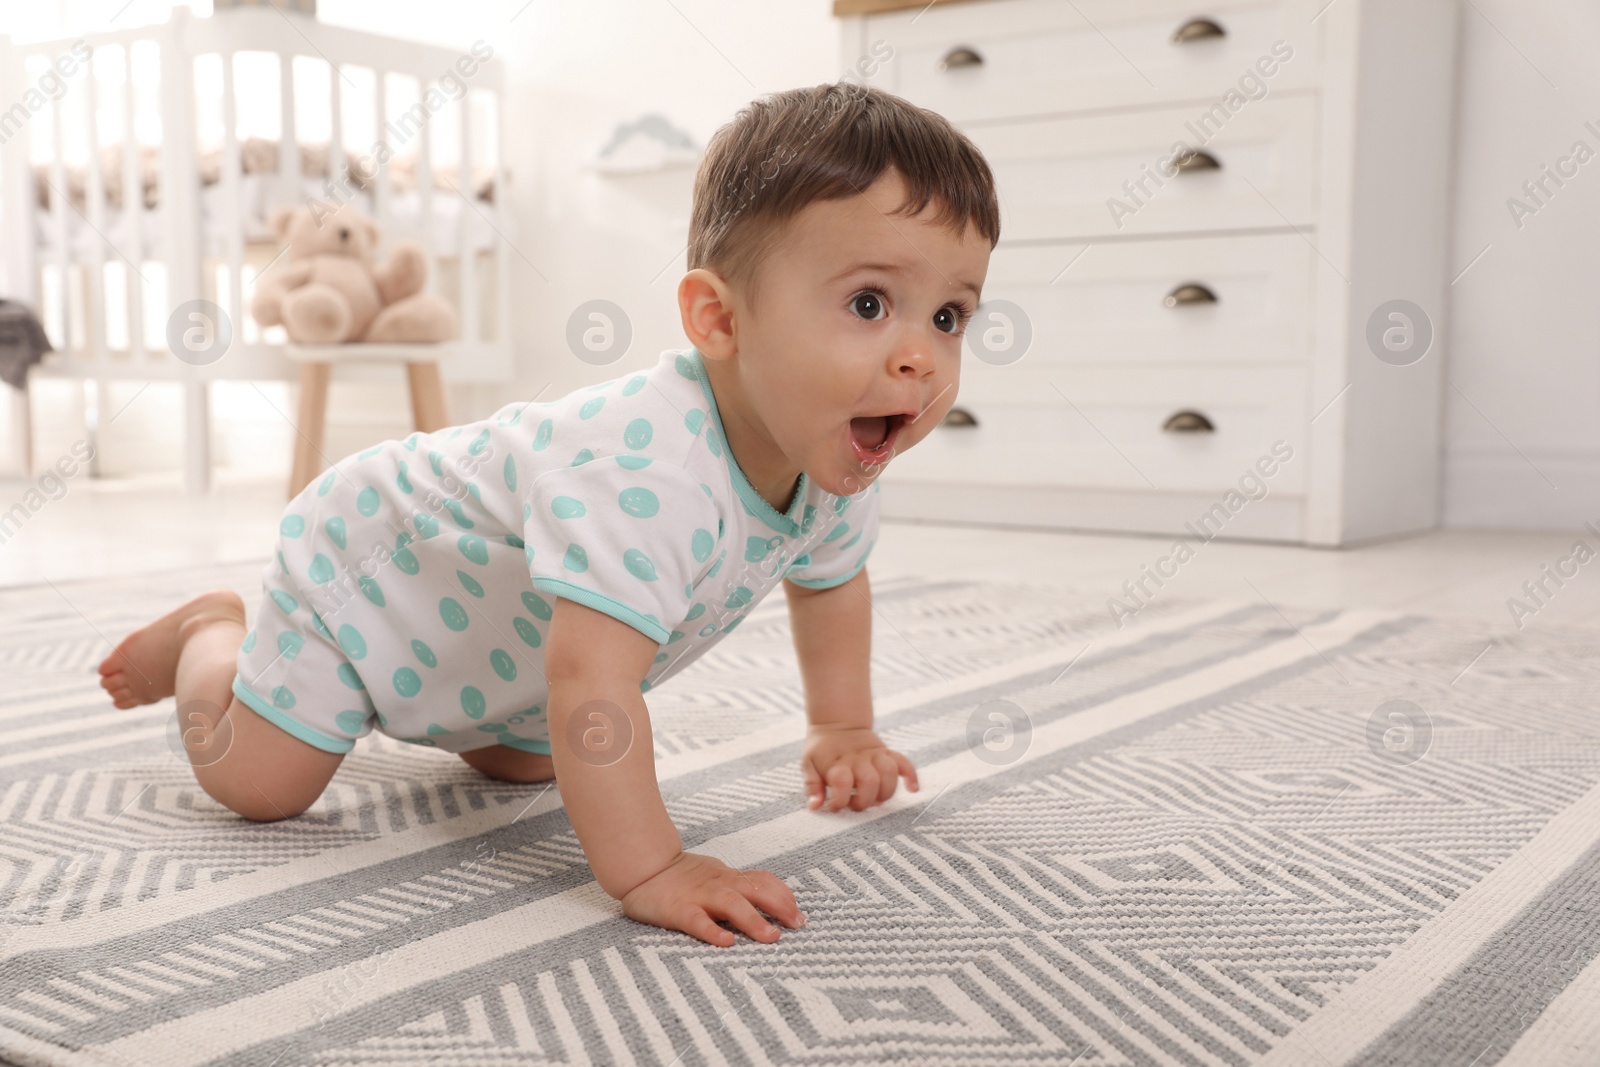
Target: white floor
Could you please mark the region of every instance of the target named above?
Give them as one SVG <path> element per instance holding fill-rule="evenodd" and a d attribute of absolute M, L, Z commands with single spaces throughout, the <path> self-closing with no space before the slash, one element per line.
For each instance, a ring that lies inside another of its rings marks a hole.
<path fill-rule="evenodd" d="M 1160 589 L 1146 580 L 1155 597 L 1265 599 L 1276 606 L 1397 608 L 1432 615 L 1480 620 L 1508 633 L 1518 628 L 1507 601 L 1514 596 L 1535 607 L 1521 587 L 1569 552 L 1580 537 L 1600 551 L 1600 541 L 1585 531 L 1515 532 L 1448 530 L 1353 549 L 1327 550 L 1221 541 L 1204 544 Z M 183 568 L 202 563 L 266 560 L 286 496 L 281 483 L 230 480 L 224 471 L 211 497 L 186 497 L 176 477 L 105 480 L 72 479 L 60 499 L 49 499 L 18 528 L 0 524 L 0 587 Z M 1123 587 L 1170 550 L 1171 539 L 885 521 L 870 565 L 872 575 L 961 575 L 1071 587 L 1095 603 L 1126 596 Z M 1582 567 L 1552 594 L 1522 626 L 1600 624 L 1600 560 Z M 0 515 L 23 499 L 29 483 L 0 480 Z"/>

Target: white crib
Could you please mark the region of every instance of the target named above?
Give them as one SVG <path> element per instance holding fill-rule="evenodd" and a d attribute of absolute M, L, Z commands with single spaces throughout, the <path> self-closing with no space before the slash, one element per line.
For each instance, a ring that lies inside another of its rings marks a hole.
<path fill-rule="evenodd" d="M 55 349 L 30 375 L 100 383 L 113 380 L 182 382 L 185 400 L 185 485 L 191 494 L 208 492 L 211 478 L 209 383 L 219 380 L 298 380 L 298 365 L 284 355 L 281 327 L 259 332 L 248 313 L 254 277 L 271 266 L 280 248 L 266 221 L 275 206 L 352 199 L 383 226 L 386 241 L 407 237 L 420 242 L 429 260 L 429 288 L 457 306 L 462 333 L 443 369 L 448 382 L 506 382 L 512 378 L 508 293 L 513 230 L 505 204 L 503 68 L 486 46 L 464 52 L 328 25 L 301 14 L 264 7 L 227 9 L 201 19 L 179 8 L 167 24 L 22 46 L 0 37 L 0 100 L 21 102 L 0 114 L 0 230 L 8 296 L 37 308 Z M 169 316 L 196 298 L 214 302 L 232 322 L 232 341 L 223 357 L 203 366 L 174 356 L 166 340 Z M 240 103 L 248 97 L 252 110 L 275 110 L 277 137 L 241 138 Z M 62 56 L 80 57 L 86 44 L 92 56 L 64 78 L 43 73 Z M 296 126 L 327 126 L 325 142 L 303 143 Z M 25 392 L 20 407 L 25 435 L 31 415 Z M 347 164 L 368 180 L 345 184 Z M 383 165 L 379 140 L 393 157 Z"/>

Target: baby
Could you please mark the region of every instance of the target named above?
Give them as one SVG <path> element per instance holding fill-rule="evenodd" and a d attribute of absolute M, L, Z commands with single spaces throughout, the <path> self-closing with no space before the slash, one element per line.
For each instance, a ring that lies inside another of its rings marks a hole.
<path fill-rule="evenodd" d="M 728 925 L 764 942 L 803 920 L 791 890 L 777 876 L 686 851 L 658 792 L 645 694 L 716 645 L 782 580 L 804 685 L 808 728 L 801 766 L 810 809 L 864 810 L 917 783 L 915 767 L 874 733 L 868 662 L 872 612 L 865 564 L 878 534 L 879 472 L 938 425 L 956 399 L 963 331 L 978 302 L 1000 221 L 991 172 L 976 148 L 942 117 L 875 89 L 838 82 L 759 98 L 714 135 L 696 177 L 687 260 L 677 299 L 690 349 L 664 352 L 654 365 L 543 403 L 513 402 L 480 422 L 385 442 L 340 461 L 297 495 L 284 511 L 253 631 L 237 594 L 215 590 L 131 634 L 99 666 L 104 688 L 123 709 L 175 696 L 185 747 L 201 788 L 252 821 L 292 818 L 316 801 L 356 740 L 371 731 L 456 754 L 487 777 L 521 783 L 553 779 L 597 881 L 630 917 L 725 946 L 736 940 Z"/>

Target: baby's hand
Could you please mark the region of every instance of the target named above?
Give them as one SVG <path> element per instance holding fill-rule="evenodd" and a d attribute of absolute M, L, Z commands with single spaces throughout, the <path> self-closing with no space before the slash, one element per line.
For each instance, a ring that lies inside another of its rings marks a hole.
<path fill-rule="evenodd" d="M 717 946 L 732 946 L 735 934 L 718 926 L 714 919 L 727 920 L 756 941 L 771 943 L 779 939 L 779 930 L 758 911 L 756 905 L 791 928 L 802 926 L 806 920 L 787 884 L 767 870 L 737 870 L 710 856 L 682 851 L 670 865 L 620 898 L 625 914 L 637 921 L 680 931 Z"/>
<path fill-rule="evenodd" d="M 801 762 L 810 809 L 818 809 L 826 802 L 828 811 L 840 811 L 847 805 L 853 810 L 860 811 L 888 800 L 895 793 L 900 775 L 905 776 L 909 790 L 915 792 L 919 787 L 916 770 L 907 757 L 886 747 L 872 729 L 811 726 Z M 829 793 L 825 800 L 825 787 Z"/>

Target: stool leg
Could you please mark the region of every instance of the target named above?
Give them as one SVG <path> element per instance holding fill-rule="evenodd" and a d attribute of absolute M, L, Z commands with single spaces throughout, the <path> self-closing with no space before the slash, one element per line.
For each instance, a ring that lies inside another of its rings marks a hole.
<path fill-rule="evenodd" d="M 448 423 L 446 399 L 437 361 L 407 362 L 408 382 L 416 429 L 424 433 L 430 433 L 446 427 Z"/>
<path fill-rule="evenodd" d="M 324 435 L 328 387 L 331 375 L 331 363 L 324 361 L 307 361 L 301 364 L 300 381 L 299 414 L 289 486 L 289 497 L 294 497 L 326 466 L 322 453 Z"/>

